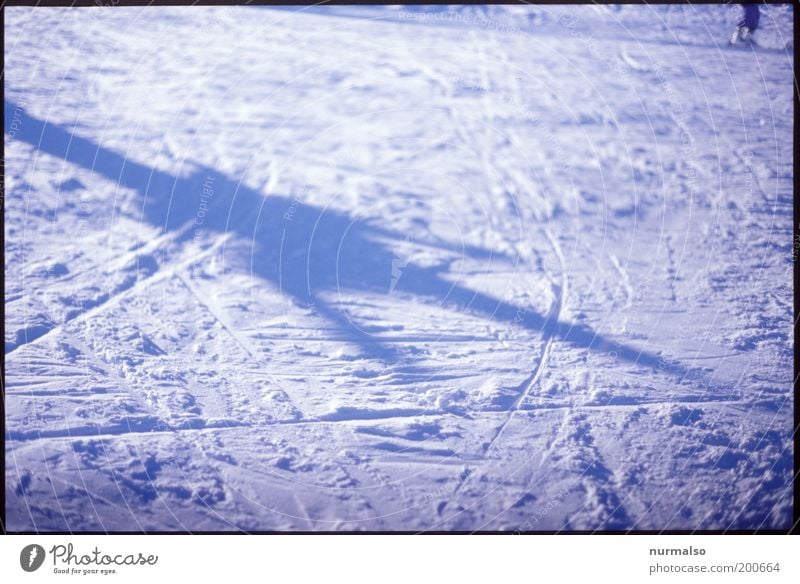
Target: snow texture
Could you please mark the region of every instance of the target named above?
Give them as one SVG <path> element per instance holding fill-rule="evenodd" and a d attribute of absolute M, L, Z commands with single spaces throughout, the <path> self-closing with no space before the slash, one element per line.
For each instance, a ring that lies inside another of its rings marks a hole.
<path fill-rule="evenodd" d="M 537 530 L 787 529 L 792 519 L 792 338 L 793 65 L 791 5 L 763 7 L 760 48 L 726 45 L 740 13 L 736 6 L 584 6 L 230 8 L 5 9 L 5 463 L 7 529 L 12 531 Z"/>

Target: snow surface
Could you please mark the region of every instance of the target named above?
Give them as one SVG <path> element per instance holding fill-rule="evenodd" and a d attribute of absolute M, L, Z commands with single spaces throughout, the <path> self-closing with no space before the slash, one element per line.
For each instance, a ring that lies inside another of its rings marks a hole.
<path fill-rule="evenodd" d="M 221 8 L 5 9 L 5 441 L 8 530 L 550 530 L 788 528 L 792 515 L 792 298 L 793 98 L 792 9 L 789 5 L 763 8 L 761 49 L 725 46 L 739 13 L 734 6 Z"/>

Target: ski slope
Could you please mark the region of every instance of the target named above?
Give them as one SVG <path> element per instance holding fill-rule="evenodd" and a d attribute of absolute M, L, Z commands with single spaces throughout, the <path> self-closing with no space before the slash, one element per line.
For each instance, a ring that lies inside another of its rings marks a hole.
<path fill-rule="evenodd" d="M 16 531 L 210 531 L 787 529 L 792 519 L 792 336 L 793 67 L 791 6 L 770 6 L 762 11 L 763 49 L 725 46 L 739 13 L 732 6 L 708 6 L 441 7 L 5 9 L 5 465 L 7 530 Z"/>

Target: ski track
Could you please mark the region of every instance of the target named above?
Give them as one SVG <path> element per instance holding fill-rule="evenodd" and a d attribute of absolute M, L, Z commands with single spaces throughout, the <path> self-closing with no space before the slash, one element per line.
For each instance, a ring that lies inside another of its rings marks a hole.
<path fill-rule="evenodd" d="M 632 306 L 634 298 L 634 291 L 631 285 L 629 276 L 627 271 L 624 269 L 616 255 L 610 253 L 608 256 L 611 263 L 620 276 L 620 287 L 622 288 L 625 298 L 625 303 L 623 309 L 627 309 Z"/>
<path fill-rule="evenodd" d="M 20 348 L 38 341 L 46 340 L 51 334 L 60 332 L 68 325 L 89 320 L 98 314 L 133 296 L 141 294 L 145 288 L 166 278 L 171 277 L 174 271 L 157 269 L 151 274 L 141 279 L 137 274 L 132 282 L 111 291 L 99 301 L 91 304 L 84 309 L 82 304 L 80 312 L 58 324 L 39 335 L 31 338 L 24 343 L 17 345 L 5 354 L 10 354 Z M 181 229 L 158 238 L 144 247 L 155 253 L 165 243 L 179 239 L 188 229 L 188 225 Z M 137 260 L 143 256 L 139 252 L 130 252 L 117 257 L 121 260 Z M 213 248 L 210 250 L 183 262 L 187 265 L 213 253 L 217 249 Z M 93 267 L 85 272 L 93 271 Z M 143 257 L 150 257 L 149 253 Z M 117 263 L 113 261 L 109 263 Z"/>
<path fill-rule="evenodd" d="M 275 426 L 341 426 L 350 427 L 353 422 L 364 422 L 373 421 L 386 422 L 411 419 L 436 419 L 452 416 L 455 420 L 459 417 L 445 411 L 414 411 L 406 413 L 382 416 L 362 417 L 344 417 L 336 419 L 314 419 L 282 420 L 264 424 L 228 423 L 222 426 L 192 427 L 169 427 L 169 424 L 161 420 L 151 426 L 144 426 L 139 429 L 131 427 L 125 432 L 114 431 L 108 432 L 96 427 L 67 429 L 63 431 L 35 431 L 25 434 L 7 432 L 6 439 L 11 442 L 27 443 L 40 440 L 63 439 L 71 439 L 77 437 L 87 437 L 107 439 L 128 434 L 157 435 L 171 435 L 179 433 L 209 433 L 223 432 L 227 430 L 238 431 L 243 428 L 266 429 Z M 634 404 L 584 405 L 577 407 L 569 405 L 535 408 L 518 408 L 512 412 L 505 411 L 505 421 L 499 427 L 506 427 L 510 413 L 523 411 L 528 412 L 542 410 L 563 412 L 578 411 L 602 411 L 617 410 L 634 412 L 643 406 L 683 405 L 718 405 L 726 407 L 739 407 L 743 413 L 753 409 L 753 402 L 732 399 L 728 400 L 691 401 L 676 399 L 667 401 L 642 402 Z M 541 462 L 545 462 L 563 428 L 553 435 L 543 450 Z M 475 414 L 493 415 L 504 413 L 496 410 L 473 410 Z M 129 393 L 140 403 L 151 409 L 135 391 Z M 485 453 L 472 461 L 488 462 Z M 30 392 L 18 392 L 17 395 L 30 395 Z M 120 384 L 124 386 L 124 378 L 120 378 Z M 158 427 L 168 428 L 159 431 Z M 488 451 L 488 443 L 484 448 Z"/>
<path fill-rule="evenodd" d="M 624 506 L 624 497 L 621 501 L 617 491 L 621 488 L 614 475 L 605 465 L 597 448 L 591 448 L 582 454 L 584 460 L 592 460 L 580 477 L 584 484 L 587 500 L 585 504 L 574 513 L 574 517 L 580 517 L 591 511 L 599 511 L 612 519 L 604 518 L 596 523 L 595 531 L 624 528 L 630 525 L 631 521 L 629 514 Z M 544 354 L 525 390 L 513 407 L 506 422 L 500 429 L 490 444 L 487 452 L 492 449 L 502 435 L 520 404 L 536 384 L 547 361 L 553 342 L 552 335 L 547 335 Z M 564 421 L 553 438 L 553 442 L 547 447 L 545 459 L 557 442 L 566 432 L 581 432 L 574 443 L 593 442 L 588 424 L 582 428 L 576 428 L 576 422 L 584 420 L 579 413 L 573 421 L 574 410 L 568 409 L 565 413 Z M 563 276 L 563 290 L 567 289 L 568 283 L 561 248 L 548 231 L 548 237 L 559 260 Z M 566 299 L 566 292 L 559 292 L 552 317 L 554 322 L 558 322 Z M 590 473 L 590 469 L 596 469 L 599 477 Z M 569 518 L 563 528 L 571 526 Z M 585 523 L 577 529 L 588 527 Z"/>
<path fill-rule="evenodd" d="M 699 56 L 730 62 L 732 53 L 662 40 L 620 41 L 604 27 L 591 36 L 611 57 L 602 64 L 560 20 L 525 38 L 489 30 L 366 20 L 330 9 L 335 15 L 250 11 L 247 26 L 273 26 L 276 38 L 255 38 L 220 21 L 206 48 L 231 33 L 254 52 L 223 42 L 197 85 L 161 64 L 167 99 L 148 81 L 128 82 L 153 99 L 136 115 L 108 91 L 120 79 L 117 62 L 95 75 L 94 99 L 114 102 L 119 127 L 139 122 L 152 135 L 135 145 L 133 133 L 122 141 L 135 169 L 161 169 L 170 157 L 213 169 L 236 188 L 222 233 L 189 243 L 193 221 L 127 248 L 107 256 L 72 272 L 58 253 L 37 249 L 35 225 L 50 216 L 34 206 L 48 191 L 48 172 L 66 206 L 53 204 L 53 234 L 70 219 L 70 192 L 97 188 L 65 160 L 53 162 L 39 150 L 26 168 L 5 123 L 9 173 L 9 225 L 17 229 L 16 194 L 26 188 L 20 260 L 29 264 L 10 278 L 24 286 L 4 300 L 23 321 L 7 353 L 7 492 L 11 529 L 221 529 L 226 530 L 489 529 L 615 530 L 783 525 L 789 508 L 781 490 L 787 477 L 786 408 L 782 318 L 792 307 L 784 288 L 763 289 L 779 271 L 770 256 L 786 229 L 785 171 L 770 166 L 786 155 L 790 129 L 780 121 L 784 95 L 774 98 L 780 54 L 747 52 L 766 94 L 771 122 L 746 126 L 751 89 L 710 68 Z M 364 273 L 364 289 L 340 289 L 338 243 L 335 290 L 322 269 L 322 296 L 292 299 L 300 251 L 286 228 L 277 242 L 277 279 L 260 272 L 259 225 L 270 222 L 260 204 L 252 233 L 237 232 L 233 205 L 240 187 L 247 197 L 287 201 L 288 222 L 323 209 L 349 223 L 368 271 L 370 256 L 392 258 L 390 294 L 374 290 L 380 278 Z M 713 188 L 700 187 L 688 208 L 667 199 L 669 189 L 690 191 L 685 177 L 673 172 L 678 144 L 672 130 L 700 120 L 692 129 L 692 161 Z M 542 319 L 541 328 L 520 326 L 456 296 L 449 308 L 436 297 L 448 282 L 491 299 L 514 295 L 507 305 Z M 742 235 L 736 212 L 748 205 L 753 253 L 728 259 L 753 275 L 737 284 L 696 246 L 724 247 Z M 583 330 L 681 362 L 681 376 L 610 357 L 582 338 Z M 37 118 L 38 85 L 17 73 L 42 49 L 19 37 L 10 55 L 8 88 Z M 678 112 L 669 102 L 657 116 L 631 110 L 662 100 L 654 76 L 671 83 L 706 79 Z M 628 72 L 635 97 L 592 74 L 613 62 Z M 736 198 L 727 182 L 739 167 L 749 169 L 754 196 Z M 47 109 L 56 121 L 72 110 L 71 81 Z M 731 83 L 740 121 L 706 88 Z M 277 66 L 268 75 L 250 55 L 274 49 Z M 444 183 L 428 185 L 416 165 L 427 158 Z M 719 125 L 741 124 L 749 134 L 743 147 Z M 455 180 L 469 182 L 469 195 L 442 201 Z M 481 243 L 474 258 L 457 247 L 464 233 Z M 193 18 L 175 13 L 174 38 L 182 38 Z M 60 64 L 43 59 L 41 84 L 60 71 Z M 320 58 L 312 64 L 293 45 L 309 42 Z M 77 62 L 81 54 L 64 36 L 62 51 Z M 137 45 L 122 32 L 121 54 Z M 347 55 L 364 55 L 362 65 L 350 68 Z M 388 347 L 402 359 L 374 358 Z M 184 104 L 179 116 L 167 106 L 173 98 Z M 587 325 L 568 340 L 562 328 Z M 45 287 L 44 301 L 31 302 L 36 287 Z M 64 289 L 63 305 L 46 304 Z M 10 11 L 10 31 L 23 13 Z M 543 125 L 530 126 L 530 107 Z M 199 65 L 177 60 L 187 73 Z M 386 229 L 364 237 L 365 226 Z"/>
<path fill-rule="evenodd" d="M 537 384 L 540 375 L 547 362 L 553 342 L 555 327 L 548 328 L 545 324 L 544 345 L 540 357 L 529 377 L 517 388 L 518 394 L 508 411 L 504 420 L 492 437 L 483 447 L 483 465 L 489 464 L 489 456 L 523 402 Z M 555 291 L 555 300 L 546 318 L 546 323 L 558 323 L 561 317 L 562 309 L 567 297 L 566 292 L 568 285 L 563 254 L 558 243 L 548 229 L 545 234 L 559 262 L 561 276 L 559 285 L 553 284 Z M 486 67 L 486 56 L 480 43 L 476 42 L 475 35 L 471 32 L 471 37 L 476 48 L 482 86 L 486 88 L 491 86 Z M 441 517 L 450 501 L 456 498 L 463 487 L 469 483 L 475 474 L 471 474 L 456 486 L 450 498 L 437 506 L 437 514 Z M 491 125 L 494 117 L 490 95 L 484 91 L 481 99 L 486 119 L 482 122 L 486 125 Z M 522 173 L 515 173 L 514 177 L 521 188 L 516 192 L 532 194 L 535 192 Z M 489 154 L 485 148 L 481 148 L 481 158 L 484 169 L 484 176 L 489 177 L 492 173 Z M 513 142 L 521 143 L 510 128 L 507 133 Z M 518 103 L 521 92 L 517 79 L 515 86 Z M 500 59 L 508 68 L 508 58 Z M 553 281 L 552 274 L 546 273 L 546 277 Z"/>

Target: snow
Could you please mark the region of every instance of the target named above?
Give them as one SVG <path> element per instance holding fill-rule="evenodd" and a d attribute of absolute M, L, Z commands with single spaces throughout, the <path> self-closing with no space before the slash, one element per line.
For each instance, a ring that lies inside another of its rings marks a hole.
<path fill-rule="evenodd" d="M 734 6 L 669 6 L 194 8 L 52 9 L 11 7 L 5 10 L 5 433 L 7 529 L 45 531 L 496 530 L 787 529 L 792 520 L 792 330 L 793 70 L 791 5 L 763 7 L 761 49 L 725 46 L 739 14 Z"/>

